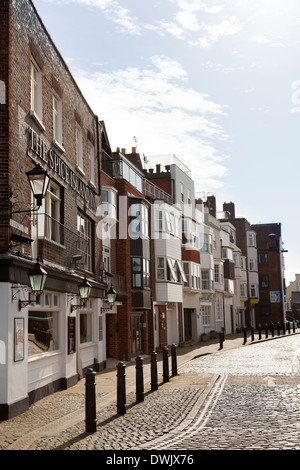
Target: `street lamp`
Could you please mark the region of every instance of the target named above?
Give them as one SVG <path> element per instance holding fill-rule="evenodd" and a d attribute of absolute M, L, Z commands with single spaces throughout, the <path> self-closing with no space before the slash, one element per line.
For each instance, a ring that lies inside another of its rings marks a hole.
<path fill-rule="evenodd" d="M 79 286 L 79 294 L 82 301 L 82 304 L 78 305 L 71 305 L 71 312 L 74 310 L 84 307 L 88 299 L 89 299 L 92 287 L 90 283 L 87 280 L 86 275 L 84 279 L 82 282 Z"/>
<path fill-rule="evenodd" d="M 43 169 L 39 163 L 31 171 L 26 172 L 31 188 L 33 195 L 36 199 L 38 208 L 42 205 L 42 201 L 45 197 L 47 191 L 48 185 L 50 180 L 46 170 Z"/>
<path fill-rule="evenodd" d="M 45 198 L 50 179 L 46 170 L 43 169 L 39 163 L 33 169 L 25 173 L 28 179 L 33 195 L 36 200 L 37 206 L 36 208 L 23 210 L 11 211 L 11 214 L 18 213 L 28 213 L 36 211 L 40 208 L 42 204 L 42 200 Z"/>
<path fill-rule="evenodd" d="M 111 286 L 109 290 L 107 291 L 106 296 L 107 301 L 110 306 L 109 308 L 102 308 L 102 311 L 111 310 L 114 303 L 116 299 L 117 293 L 115 289 Z"/>
<path fill-rule="evenodd" d="M 28 272 L 29 281 L 32 291 L 32 293 L 36 296 L 36 300 L 31 300 L 23 301 L 19 300 L 19 311 L 24 307 L 32 303 L 37 303 L 40 295 L 42 294 L 45 284 L 47 277 L 47 272 L 41 265 L 40 260 L 38 260 L 36 264 L 32 270 Z"/>

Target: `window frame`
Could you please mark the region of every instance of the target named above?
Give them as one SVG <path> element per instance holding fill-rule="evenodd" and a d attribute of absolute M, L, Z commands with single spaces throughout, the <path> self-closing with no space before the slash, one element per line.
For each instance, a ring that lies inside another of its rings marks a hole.
<path fill-rule="evenodd" d="M 89 182 L 93 185 L 95 186 L 95 147 L 91 141 L 89 139 L 88 142 L 88 152 L 89 170 Z M 91 155 L 91 151 L 92 149 L 92 153 Z"/>
<path fill-rule="evenodd" d="M 84 173 L 83 149 L 83 131 L 81 126 L 76 120 L 75 127 L 75 134 L 76 154 L 76 165 L 79 170 Z"/>
<path fill-rule="evenodd" d="M 45 127 L 43 123 L 43 114 L 44 110 L 43 101 L 43 72 L 42 68 L 38 65 L 33 56 L 31 56 L 30 67 L 31 67 L 30 74 L 30 115 L 34 118 L 36 122 L 42 130 L 45 130 Z M 33 72 L 37 73 L 35 77 Z"/>
<path fill-rule="evenodd" d="M 63 120 L 62 111 L 63 107 L 62 103 L 62 99 L 53 89 L 52 94 L 52 103 L 53 125 L 53 140 L 56 145 L 58 144 L 58 145 L 62 150 L 63 148 Z M 55 106 L 55 105 L 55 101 L 57 104 L 57 110 Z"/>
<path fill-rule="evenodd" d="M 77 211 L 77 231 L 80 235 L 80 237 L 84 239 L 87 243 L 87 249 L 85 250 L 79 247 L 78 248 L 78 252 L 82 254 L 84 258 L 84 269 L 89 272 L 92 272 L 93 266 L 93 257 L 92 234 L 92 222 L 89 218 L 84 215 L 79 211 Z M 80 227 L 84 227 L 84 231 L 80 231 Z M 84 221 L 84 225 L 83 225 L 78 221 Z M 87 228 L 87 233 L 85 232 Z"/>

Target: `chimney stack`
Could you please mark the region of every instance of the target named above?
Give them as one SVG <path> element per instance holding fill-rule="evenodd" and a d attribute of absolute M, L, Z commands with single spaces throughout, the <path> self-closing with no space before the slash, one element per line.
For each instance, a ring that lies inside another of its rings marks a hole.
<path fill-rule="evenodd" d="M 223 203 L 223 210 L 224 212 L 228 212 L 230 216 L 229 218 L 234 219 L 235 219 L 235 204 L 232 202 L 228 203 Z"/>

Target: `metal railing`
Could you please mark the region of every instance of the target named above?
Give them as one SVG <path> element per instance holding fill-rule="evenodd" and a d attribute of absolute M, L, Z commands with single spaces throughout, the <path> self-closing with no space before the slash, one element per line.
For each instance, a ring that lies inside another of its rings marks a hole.
<path fill-rule="evenodd" d="M 92 265 L 92 255 L 91 240 L 79 232 L 71 230 L 53 218 L 45 214 L 38 214 L 38 228 L 39 250 L 39 255 L 44 259 L 58 263 L 66 267 L 91 271 Z"/>
<path fill-rule="evenodd" d="M 144 195 L 149 197 L 154 200 L 163 200 L 170 204 L 172 204 L 172 197 L 167 193 L 148 180 L 147 179 L 143 179 L 143 191 Z"/>

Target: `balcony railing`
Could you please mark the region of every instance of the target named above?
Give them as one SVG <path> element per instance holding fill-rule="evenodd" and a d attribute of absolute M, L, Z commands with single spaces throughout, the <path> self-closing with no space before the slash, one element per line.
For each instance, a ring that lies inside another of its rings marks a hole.
<path fill-rule="evenodd" d="M 149 197 L 154 200 L 163 200 L 170 204 L 172 204 L 172 199 L 170 195 L 164 191 L 148 180 L 147 179 L 143 179 L 143 191 L 144 195 Z"/>
<path fill-rule="evenodd" d="M 53 218 L 45 214 L 38 214 L 38 228 L 39 250 L 39 256 L 47 260 L 52 261 L 69 268 L 80 269 L 88 271 L 92 271 L 92 257 L 91 240 L 79 232 L 71 230 Z"/>

